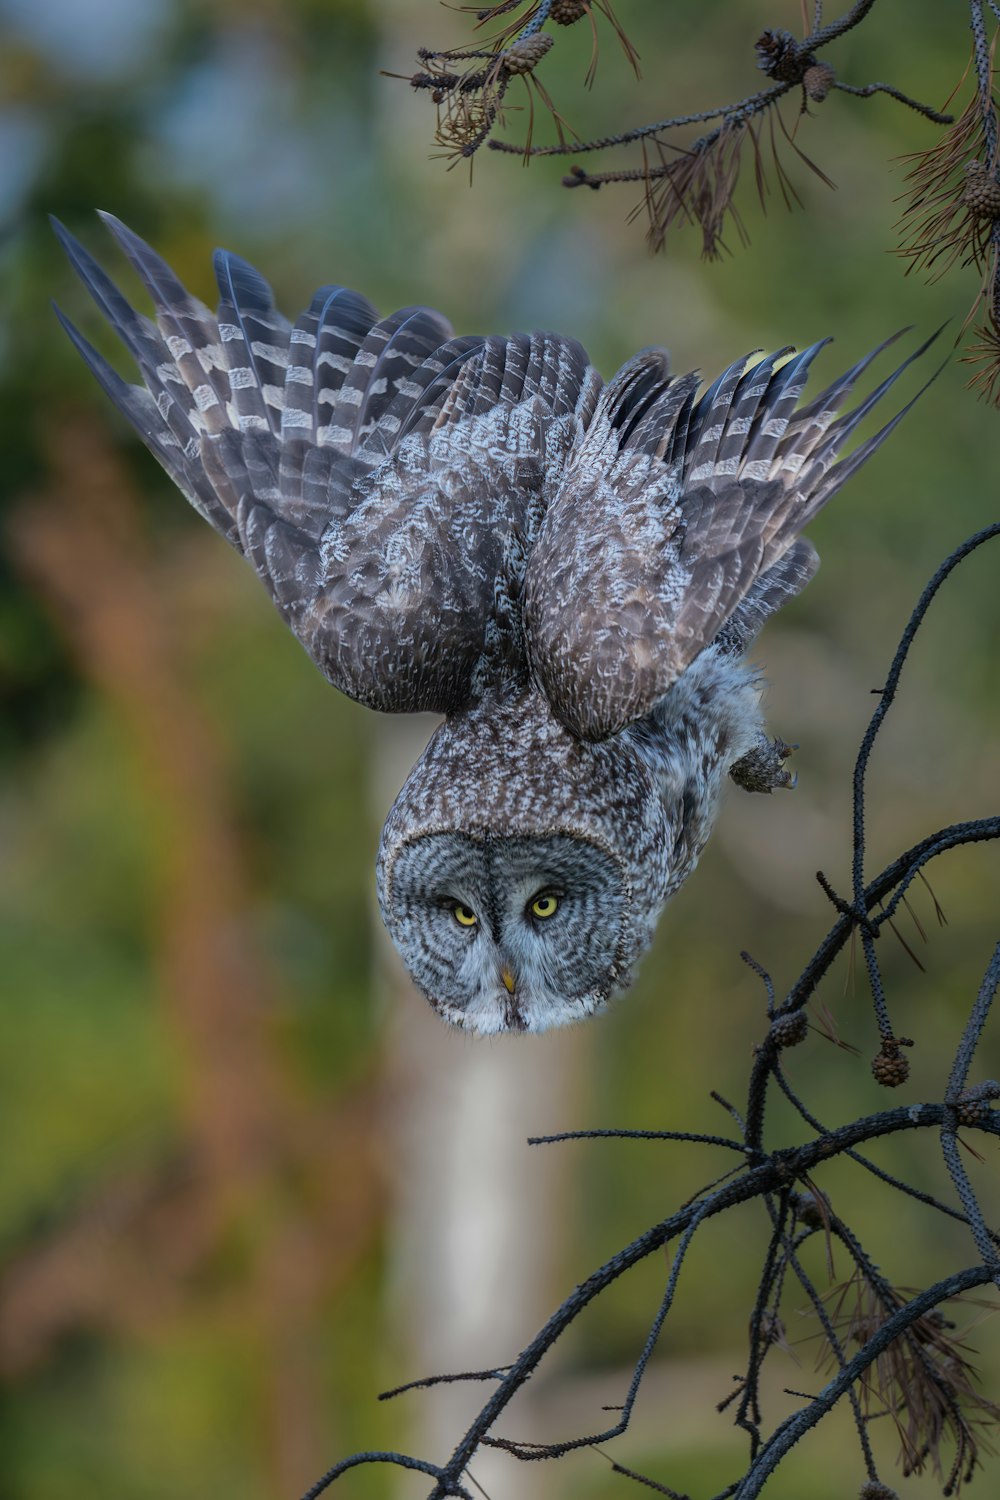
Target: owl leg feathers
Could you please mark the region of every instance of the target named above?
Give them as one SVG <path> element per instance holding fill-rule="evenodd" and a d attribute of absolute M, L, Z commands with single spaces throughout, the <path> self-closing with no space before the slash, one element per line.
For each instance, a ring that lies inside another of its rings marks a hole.
<path fill-rule="evenodd" d="M 762 732 L 758 743 L 730 767 L 729 774 L 733 781 L 748 791 L 770 793 L 776 788 L 793 789 L 797 782 L 797 774 L 788 770 L 784 764 L 798 746 L 786 743 L 779 737 L 772 741 Z"/>

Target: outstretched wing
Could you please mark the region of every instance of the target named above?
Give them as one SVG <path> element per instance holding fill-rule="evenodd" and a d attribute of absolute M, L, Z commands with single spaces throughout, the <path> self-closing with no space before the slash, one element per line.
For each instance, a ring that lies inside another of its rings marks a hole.
<path fill-rule="evenodd" d="M 227 252 L 217 251 L 215 265 L 221 300 L 217 314 L 189 294 L 157 254 L 111 215 L 102 216 L 154 299 L 156 322 L 138 314 L 78 242 L 62 226 L 55 226 L 69 258 L 139 367 L 144 386 L 127 384 L 65 318 L 60 319 L 96 376 L 194 507 L 252 563 L 285 619 L 332 682 L 349 696 L 387 711 L 451 711 L 468 701 L 499 586 L 522 553 L 566 454 L 592 413 L 601 385 L 580 344 L 548 334 L 456 338 L 442 314 L 417 306 L 381 319 L 363 296 L 339 286 L 322 287 L 293 326 L 276 310 L 269 285 L 251 266 Z"/>
<path fill-rule="evenodd" d="M 909 406 L 837 463 L 851 434 L 926 344 L 850 411 L 837 413 L 883 343 L 810 403 L 796 410 L 810 366 L 827 339 L 795 356 L 788 348 L 757 362 L 738 360 L 697 400 L 698 376 L 670 377 L 664 351 L 649 349 L 631 359 L 605 389 L 585 437 L 565 470 L 528 565 L 525 583 L 525 621 L 531 664 L 559 719 L 580 738 L 600 740 L 648 713 L 696 656 L 724 630 L 738 646 L 746 644 L 766 617 L 806 584 L 818 565 L 817 554 L 799 532 L 888 435 Z"/>

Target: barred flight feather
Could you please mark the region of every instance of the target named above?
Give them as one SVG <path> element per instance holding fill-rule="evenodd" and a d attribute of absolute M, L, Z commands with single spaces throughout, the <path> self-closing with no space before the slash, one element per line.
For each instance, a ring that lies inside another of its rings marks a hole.
<path fill-rule="evenodd" d="M 787 598 L 792 582 L 804 586 L 817 566 L 813 550 L 800 548 L 787 568 L 774 571 L 812 517 L 887 438 L 913 401 L 845 458 L 839 458 L 847 441 L 932 338 L 888 375 L 865 399 L 842 416 L 835 415 L 866 369 L 890 338 L 796 414 L 812 363 L 828 339 L 795 354 L 787 349 L 751 364 L 752 355 L 729 366 L 695 402 L 693 377 L 671 378 L 663 351 L 646 350 L 627 363 L 606 388 L 588 431 L 568 465 L 527 567 L 524 610 L 529 648 L 537 677 L 563 724 L 580 738 L 605 739 L 648 713 L 749 599 L 738 634 L 745 638 L 748 623 Z M 641 625 L 615 613 L 622 573 L 641 582 L 644 613 Z M 623 454 L 656 455 L 661 464 L 647 471 L 625 470 L 610 460 L 609 442 Z M 650 547 L 651 526 L 659 541 Z"/>
<path fill-rule="evenodd" d="M 129 386 L 64 318 L 64 324 L 107 391 L 195 507 L 252 562 L 280 609 L 324 671 L 346 692 L 384 709 L 454 709 L 489 683 L 488 663 L 501 639 L 508 672 L 510 620 L 498 634 L 494 617 L 522 618 L 520 671 L 542 683 L 561 722 L 582 738 L 603 738 L 645 714 L 730 621 L 740 639 L 812 575 L 816 554 L 797 539 L 804 525 L 889 434 L 902 412 L 844 457 L 856 429 L 922 348 L 847 412 L 843 407 L 883 344 L 807 404 L 799 405 L 812 363 L 825 344 L 736 360 L 698 397 L 698 375 L 672 376 L 663 350 L 638 353 L 605 388 L 578 342 L 550 333 L 456 337 L 442 314 L 411 306 L 382 319 L 364 296 L 338 285 L 323 286 L 293 324 L 277 310 L 270 285 L 251 265 L 227 251 L 214 257 L 221 304 L 215 314 L 184 288 L 167 263 L 110 214 L 103 220 L 148 288 L 157 322 L 137 314 L 91 256 L 61 227 L 57 230 L 70 260 L 138 366 L 145 388 Z"/>

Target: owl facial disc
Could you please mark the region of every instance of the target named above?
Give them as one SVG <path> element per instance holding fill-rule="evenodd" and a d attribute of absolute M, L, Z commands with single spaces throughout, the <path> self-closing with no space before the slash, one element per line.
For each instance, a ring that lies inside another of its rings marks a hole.
<path fill-rule="evenodd" d="M 588 1016 L 606 1004 L 618 973 L 629 899 L 619 866 L 610 854 L 582 838 L 560 833 L 530 838 L 486 834 L 476 837 L 457 830 L 423 834 L 406 843 L 394 858 L 382 901 L 383 919 L 415 982 L 444 1020 L 483 1035 L 505 1031 L 538 1032 Z"/>

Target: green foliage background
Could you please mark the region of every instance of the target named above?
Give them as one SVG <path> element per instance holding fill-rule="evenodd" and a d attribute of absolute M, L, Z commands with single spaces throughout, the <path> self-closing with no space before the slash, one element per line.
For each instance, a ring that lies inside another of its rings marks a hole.
<path fill-rule="evenodd" d="M 375 1407 L 374 1391 L 424 1372 L 399 1368 L 382 1300 L 387 1218 L 381 1016 L 373 1003 L 372 865 L 379 817 L 364 789 L 375 728 L 363 711 L 327 691 L 236 558 L 200 524 L 103 400 L 49 312 L 52 295 L 110 355 L 111 347 L 52 238 L 45 215 L 59 215 L 108 265 L 118 263 L 91 210 L 109 208 L 157 246 L 189 286 L 210 299 L 210 250 L 222 242 L 262 267 L 293 314 L 323 280 L 360 287 L 383 308 L 418 301 L 443 306 L 459 330 L 544 326 L 580 336 L 606 374 L 641 344 L 668 343 L 677 366 L 715 371 L 744 349 L 838 336 L 821 369 L 829 375 L 901 325 L 958 327 L 974 290 L 968 275 L 928 288 L 905 278 L 892 250 L 903 154 L 930 144 L 936 128 L 889 101 L 832 97 L 799 124 L 799 141 L 839 185 L 796 171 L 805 211 L 757 210 L 748 169 L 741 195 L 754 244 L 715 267 L 701 264 L 694 232 L 676 234 L 664 257 L 647 259 L 627 189 L 564 193 L 559 164 L 482 156 L 471 176 L 429 158 L 430 106 L 378 70 L 410 71 L 416 46 L 457 44 L 468 21 L 428 0 L 0 0 L 0 480 L 7 519 L 0 586 L 0 1345 L 0 1492 L 14 1500 L 253 1500 L 302 1490 L 327 1463 L 357 1447 L 418 1446 L 402 1409 Z M 954 359 L 889 443 L 813 528 L 825 564 L 816 582 L 761 641 L 774 729 L 801 743 L 796 797 L 736 800 L 692 885 L 675 901 L 636 994 L 591 1028 L 576 1117 L 564 1124 L 724 1129 L 710 1086 L 737 1099 L 763 1018 L 761 989 L 736 956 L 743 946 L 788 984 L 831 920 L 813 870 L 846 882 L 851 758 L 910 604 L 945 551 L 996 515 L 997 415 L 970 397 Z M 1000 778 L 997 553 L 986 550 L 963 568 L 919 643 L 875 765 L 870 827 L 873 870 L 933 827 L 994 811 Z M 793 4 L 618 1 L 645 70 L 637 86 L 607 34 L 595 91 L 581 88 L 590 45 L 585 26 L 564 34 L 545 65 L 546 86 L 583 136 L 737 97 L 758 87 L 751 42 L 764 25 L 799 25 Z M 628 1459 L 702 1495 L 736 1471 L 740 1449 L 710 1409 L 738 1364 L 758 1225 L 752 1219 L 709 1236 L 661 1356 L 665 1397 Z M 997 933 L 997 856 L 976 849 L 952 856 L 931 878 L 950 925 L 938 930 L 925 894 L 914 897 L 929 936 L 922 973 L 886 938 L 883 956 L 900 1029 L 918 1038 L 907 1099 L 938 1095 L 952 1044 Z M 706 1179 L 713 1165 L 678 1148 L 597 1146 L 574 1156 L 573 1234 L 552 1299 Z M 940 106 L 966 65 L 964 14 L 930 0 L 884 0 L 830 56 L 849 82 L 883 78 Z M 898 1285 L 921 1285 L 970 1251 L 909 1203 L 834 1172 L 826 1185 Z M 864 994 L 845 964 L 822 998 L 860 1059 L 812 1037 L 791 1068 L 820 1117 L 838 1120 L 882 1104 L 866 1063 L 876 1044 Z M 624 1369 L 641 1343 L 663 1274 L 657 1264 L 617 1289 L 568 1343 L 563 1373 Z M 774 1496 L 824 1500 L 855 1494 L 863 1476 L 836 1420 L 773 1483 Z M 550 1474 L 553 1495 L 617 1496 L 627 1484 L 589 1454 Z M 820 1384 L 808 1342 L 781 1381 L 807 1391 Z M 999 1373 L 993 1323 L 972 1338 L 986 1373 Z M 389 1494 L 385 1472 L 345 1480 L 350 1495 Z M 701 1395 L 672 1422 L 676 1389 Z M 917 1497 L 936 1492 L 927 1477 L 903 1487 Z M 987 1194 L 994 1157 L 976 1167 Z M 1000 1068 L 988 1041 L 984 1074 Z"/>

